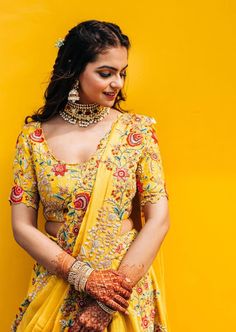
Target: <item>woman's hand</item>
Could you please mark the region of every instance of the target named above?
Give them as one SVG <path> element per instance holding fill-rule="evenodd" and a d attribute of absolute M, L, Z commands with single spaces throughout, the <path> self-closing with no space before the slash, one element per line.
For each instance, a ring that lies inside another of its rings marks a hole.
<path fill-rule="evenodd" d="M 71 327 L 69 331 L 72 332 L 87 332 L 91 331 L 98 332 L 103 332 L 104 330 L 112 320 L 112 315 L 107 313 L 102 309 L 100 307 L 95 300 L 92 300 L 78 315 L 76 319 L 75 324 Z"/>
<path fill-rule="evenodd" d="M 110 269 L 111 270 L 100 270 L 98 271 L 94 270 L 90 275 L 86 283 L 85 290 L 87 293 L 95 299 L 100 301 L 112 309 L 123 313 L 127 313 L 126 310 L 129 304 L 127 301 L 131 297 L 132 287 L 129 279 L 128 279 L 122 274 L 114 270 Z"/>

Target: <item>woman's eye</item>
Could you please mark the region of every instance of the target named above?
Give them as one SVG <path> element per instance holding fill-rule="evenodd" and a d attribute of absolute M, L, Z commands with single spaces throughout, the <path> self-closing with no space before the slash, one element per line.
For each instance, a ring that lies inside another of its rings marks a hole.
<path fill-rule="evenodd" d="M 110 73 L 104 73 L 100 72 L 100 74 L 99 72 L 100 76 L 105 77 L 109 77 L 110 75 Z"/>
<path fill-rule="evenodd" d="M 111 73 L 107 73 L 101 72 L 98 74 L 102 77 L 106 77 L 104 78 L 111 76 Z M 122 73 L 120 74 L 122 77 L 126 77 L 128 75 L 126 73 Z"/>

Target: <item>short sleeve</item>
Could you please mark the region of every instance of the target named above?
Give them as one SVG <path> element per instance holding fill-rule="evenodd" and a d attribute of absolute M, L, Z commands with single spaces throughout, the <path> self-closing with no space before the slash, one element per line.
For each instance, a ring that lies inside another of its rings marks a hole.
<path fill-rule="evenodd" d="M 148 202 L 152 203 L 156 203 L 161 197 L 166 196 L 169 201 L 169 197 L 167 191 L 162 161 L 158 140 L 156 130 L 154 124 L 156 121 L 153 117 L 153 122 L 149 125 L 145 134 L 146 136 L 146 143 L 144 148 L 140 159 L 138 163 L 136 175 L 137 183 L 137 189 L 139 194 L 140 204 L 142 207 Z"/>
<path fill-rule="evenodd" d="M 29 137 L 28 133 L 26 129 L 28 125 L 25 125 L 23 129 L 19 135 L 17 139 L 15 149 L 15 153 L 12 167 L 13 173 L 13 184 L 10 191 L 9 199 L 10 205 L 15 204 L 24 203 L 27 207 L 32 207 L 37 210 L 39 206 L 39 197 L 37 185 L 37 181 L 33 162 L 31 146 L 29 142 Z"/>

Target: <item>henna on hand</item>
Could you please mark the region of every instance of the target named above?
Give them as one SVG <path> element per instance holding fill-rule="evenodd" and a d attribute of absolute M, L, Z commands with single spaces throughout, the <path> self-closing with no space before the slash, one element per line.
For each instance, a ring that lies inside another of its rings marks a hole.
<path fill-rule="evenodd" d="M 74 325 L 70 329 L 71 332 L 88 331 L 90 331 L 103 332 L 106 327 L 108 326 L 111 321 L 113 316 L 112 315 L 107 313 L 102 309 L 100 307 L 95 300 L 92 300 L 83 310 L 79 312 L 76 318 Z"/>
<path fill-rule="evenodd" d="M 55 259 L 50 262 L 54 263 L 54 272 L 57 276 L 62 278 L 67 281 L 69 272 L 71 267 L 75 260 L 76 259 L 64 251 L 62 251 L 62 252 L 57 255 L 56 255 Z"/>
<path fill-rule="evenodd" d="M 126 280 L 126 278 L 122 275 L 116 271 L 111 269 L 109 270 L 105 270 L 93 271 L 86 282 L 85 291 L 95 299 L 100 301 L 112 309 L 123 313 L 127 313 L 127 308 L 129 304 L 128 301 L 131 295 L 132 289 L 130 282 Z"/>

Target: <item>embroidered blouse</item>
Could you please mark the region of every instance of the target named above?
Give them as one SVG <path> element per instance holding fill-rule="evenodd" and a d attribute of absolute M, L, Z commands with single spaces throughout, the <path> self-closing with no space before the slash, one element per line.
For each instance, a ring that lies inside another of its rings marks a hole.
<path fill-rule="evenodd" d="M 31 122 L 24 125 L 17 139 L 13 164 L 13 183 L 9 198 L 10 204 L 22 203 L 37 210 L 41 200 L 45 220 L 63 222 L 67 217 L 76 220 L 74 232 L 78 232 L 78 222 L 81 222 L 90 198 L 99 162 L 111 130 L 101 139 L 94 154 L 86 162 L 78 163 L 68 163 L 58 159 L 54 156 L 47 143 L 40 122 Z M 147 202 L 155 203 L 163 196 L 168 197 L 157 134 L 154 125 L 157 121 L 153 118 L 145 115 L 132 113 L 121 113 L 111 126 L 116 128 L 118 134 L 126 138 L 125 143 L 114 145 L 112 151 L 112 157 L 105 161 L 107 166 L 118 180 L 119 185 L 113 190 L 111 199 L 116 200 L 120 211 L 120 217 L 124 219 L 128 218 L 132 210 L 132 199 L 138 189 L 140 205 L 144 206 Z"/>

